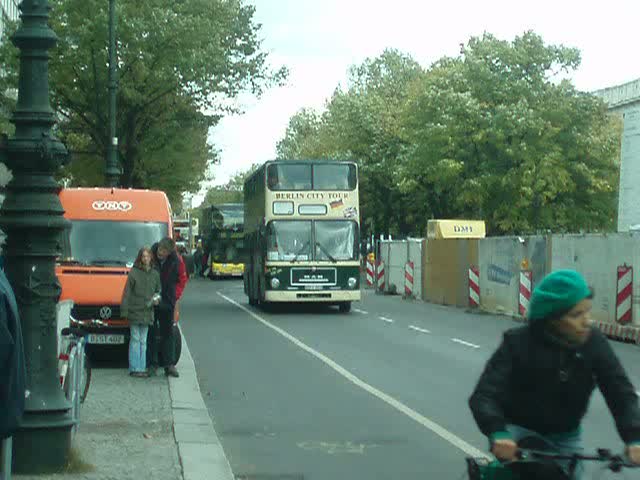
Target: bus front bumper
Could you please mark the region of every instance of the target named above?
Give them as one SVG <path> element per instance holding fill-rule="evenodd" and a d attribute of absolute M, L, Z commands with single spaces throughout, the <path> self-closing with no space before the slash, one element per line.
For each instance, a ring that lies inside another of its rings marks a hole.
<path fill-rule="evenodd" d="M 234 264 L 230 263 L 226 264 L 213 262 L 211 265 L 211 275 L 216 276 L 227 276 L 242 277 L 244 272 L 244 264 Z"/>
<path fill-rule="evenodd" d="M 336 303 L 357 301 L 361 301 L 361 294 L 360 290 L 342 291 L 320 290 L 274 291 L 276 290 L 269 290 L 265 292 L 265 302 L 313 302 Z"/>

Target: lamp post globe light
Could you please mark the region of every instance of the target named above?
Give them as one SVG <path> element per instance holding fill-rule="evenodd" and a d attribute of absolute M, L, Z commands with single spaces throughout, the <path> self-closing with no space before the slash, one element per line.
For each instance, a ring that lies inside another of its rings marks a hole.
<path fill-rule="evenodd" d="M 13 173 L 0 214 L 0 227 L 8 237 L 4 246 L 6 272 L 15 293 L 21 318 L 27 370 L 26 410 L 19 429 L 13 436 L 13 468 L 16 473 L 40 473 L 60 470 L 67 463 L 71 444 L 71 429 L 73 425 L 69 404 L 60 388 L 57 370 L 57 344 L 56 307 L 61 289 L 55 273 L 55 260 L 60 248 L 60 237 L 69 224 L 63 217 L 63 211 L 58 195 L 59 188 L 53 176 L 59 167 L 67 161 L 68 155 L 64 145 L 50 133 L 55 119 L 49 100 L 48 65 L 48 50 L 54 46 L 57 39 L 47 22 L 50 8 L 47 0 L 23 0 L 20 5 L 21 25 L 11 40 L 20 51 L 20 65 L 18 99 L 11 121 L 15 126 L 15 133 L 2 148 L 2 159 Z"/>

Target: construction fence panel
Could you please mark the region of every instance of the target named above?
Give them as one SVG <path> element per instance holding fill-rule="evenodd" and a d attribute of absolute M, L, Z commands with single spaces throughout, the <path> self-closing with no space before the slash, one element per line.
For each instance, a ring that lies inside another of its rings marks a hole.
<path fill-rule="evenodd" d="M 640 270 L 640 233 L 618 233 L 616 234 L 555 235 L 551 238 L 552 245 L 551 249 L 552 253 L 551 265 L 553 270 L 564 269 L 573 269 L 582 273 L 594 291 L 592 316 L 595 321 L 605 323 L 616 324 L 616 307 L 618 280 L 618 268 L 625 265 L 632 267 L 635 271 L 632 295 L 632 326 L 640 327 L 640 309 L 639 305 L 640 297 L 640 284 L 637 280 L 637 274 Z"/>
<path fill-rule="evenodd" d="M 416 298 L 422 298 L 421 291 L 422 293 L 423 273 L 423 255 L 425 243 L 425 239 L 408 239 L 407 241 L 408 261 L 413 262 L 414 267 L 413 296 Z"/>
<path fill-rule="evenodd" d="M 426 243 L 423 266 L 425 270 L 423 277 L 424 281 L 422 288 L 422 299 L 434 303 L 464 307 L 468 306 L 468 276 L 469 266 L 478 263 L 478 239 L 428 239 Z"/>
<path fill-rule="evenodd" d="M 545 236 L 529 236 L 527 237 L 490 237 L 479 240 L 479 259 L 481 302 L 481 308 L 486 311 L 514 316 L 519 316 L 520 271 L 532 271 L 532 278 L 533 288 L 546 274 L 548 270 L 547 264 L 548 252 L 547 246 L 548 240 Z"/>

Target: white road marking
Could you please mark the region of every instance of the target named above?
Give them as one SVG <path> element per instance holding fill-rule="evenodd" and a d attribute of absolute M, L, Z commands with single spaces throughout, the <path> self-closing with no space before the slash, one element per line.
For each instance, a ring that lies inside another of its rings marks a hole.
<path fill-rule="evenodd" d="M 452 338 L 452 342 L 453 341 L 460 344 L 474 348 L 480 348 L 480 346 L 475 344 L 464 341 L 456 338 Z"/>
<path fill-rule="evenodd" d="M 389 323 L 394 323 L 394 320 L 383 316 L 379 316 L 378 318 L 383 321 Z"/>
<path fill-rule="evenodd" d="M 381 400 L 431 431 L 443 439 L 469 456 L 485 458 L 491 460 L 489 455 L 473 446 L 430 419 L 420 414 L 404 404 L 385 393 L 368 384 L 323 354 L 313 349 L 284 330 L 274 325 L 242 305 L 221 293 L 217 292 L 225 300 L 239 308 L 264 325 L 284 337 L 295 345 L 312 355 L 356 386 L 362 389 Z"/>
<path fill-rule="evenodd" d="M 423 333 L 431 333 L 430 331 L 426 329 L 422 329 L 422 328 L 411 325 L 407 328 Z"/>
<path fill-rule="evenodd" d="M 368 313 L 369 312 L 363 311 L 365 310 L 355 309 L 354 307 L 353 311 L 361 314 L 367 315 Z"/>

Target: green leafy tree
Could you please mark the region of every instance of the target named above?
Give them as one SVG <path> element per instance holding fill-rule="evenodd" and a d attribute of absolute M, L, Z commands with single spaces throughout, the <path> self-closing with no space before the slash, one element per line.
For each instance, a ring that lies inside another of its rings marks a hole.
<path fill-rule="evenodd" d="M 244 183 L 247 177 L 257 170 L 262 164 L 254 163 L 249 168 L 234 174 L 225 186 L 226 189 L 232 191 L 243 192 Z"/>
<path fill-rule="evenodd" d="M 422 68 L 411 57 L 394 50 L 385 50 L 379 57 L 367 59 L 360 65 L 350 68 L 347 89 L 337 89 L 321 115 L 304 109 L 292 118 L 284 138 L 278 145 L 279 158 L 328 158 L 358 161 L 360 168 L 360 184 L 363 233 L 367 234 L 373 231 L 396 234 L 410 230 L 410 216 L 397 215 L 393 212 L 405 204 L 405 199 L 397 187 L 395 176 L 396 165 L 407 151 L 406 141 L 402 137 L 402 117 L 410 85 L 422 76 Z"/>
<path fill-rule="evenodd" d="M 206 132 L 225 114 L 235 110 L 233 101 L 242 91 L 260 95 L 264 89 L 281 82 L 286 76 L 286 70 L 272 71 L 267 65 L 267 54 L 261 48 L 258 25 L 253 21 L 254 7 L 239 0 L 138 0 L 117 2 L 118 72 L 119 77 L 117 129 L 119 156 L 123 172 L 121 182 L 124 187 L 164 188 L 173 191 L 174 196 L 185 190 L 194 189 L 216 158 L 215 152 L 206 144 Z M 51 0 L 51 24 L 60 41 L 52 54 L 50 73 L 53 102 L 62 118 L 61 135 L 72 151 L 79 152 L 79 159 L 88 160 L 92 167 L 72 167 L 70 173 L 75 183 L 99 182 L 99 162 L 105 157 L 108 143 L 108 2 L 101 0 Z M 4 81 L 15 80 L 16 65 L 15 52 L 7 43 L 0 50 L 0 57 L 9 72 Z"/>
<path fill-rule="evenodd" d="M 243 200 L 243 192 L 240 190 L 236 190 L 230 189 L 226 186 L 215 186 L 208 190 L 202 205 L 215 205 L 225 203 L 241 203 Z"/>
<path fill-rule="evenodd" d="M 252 173 L 259 168 L 260 164 L 254 164 L 246 170 L 236 173 L 225 185 L 219 186 L 214 186 L 208 190 L 201 205 L 192 211 L 192 215 L 200 217 L 202 210 L 208 206 L 226 203 L 243 203 L 243 190 L 244 180 Z"/>
<path fill-rule="evenodd" d="M 284 138 L 277 142 L 276 148 L 277 158 L 283 160 L 315 158 L 326 154 L 326 150 L 319 144 L 319 131 L 321 124 L 321 119 L 318 113 L 314 109 L 303 108 L 291 117 Z"/>
<path fill-rule="evenodd" d="M 610 229 L 614 218 L 617 175 L 614 162 L 618 154 L 619 124 L 607 114 L 605 104 L 595 96 L 579 92 L 566 80 L 557 81 L 558 74 L 576 69 L 581 59 L 577 50 L 560 46 L 547 46 L 535 33 L 527 32 L 512 42 L 501 41 L 488 34 L 470 40 L 459 58 L 443 58 L 432 67 L 419 85 L 414 85 L 407 107 L 406 130 L 413 151 L 400 166 L 403 190 L 421 201 L 423 218 L 477 218 L 486 220 L 491 233 L 530 233 L 543 230 L 566 231 Z"/>

